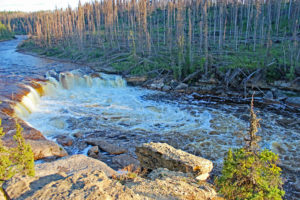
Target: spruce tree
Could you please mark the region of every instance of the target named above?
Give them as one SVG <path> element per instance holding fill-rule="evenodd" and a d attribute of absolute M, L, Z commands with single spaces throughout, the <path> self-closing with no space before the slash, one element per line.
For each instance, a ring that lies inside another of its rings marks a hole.
<path fill-rule="evenodd" d="M 248 132 L 248 136 L 245 140 L 245 147 L 238 149 L 229 149 L 226 159 L 225 158 L 221 176 L 215 180 L 218 191 L 227 199 L 232 200 L 245 199 L 250 200 L 281 200 L 285 193 L 282 187 L 283 182 L 281 176 L 281 168 L 277 166 L 279 159 L 278 155 L 267 149 L 261 150 L 258 144 L 260 138 L 256 134 L 258 130 L 260 118 L 258 120 L 253 107 L 253 97 L 252 99 L 250 113 L 251 118 L 250 121 L 250 129 Z"/>
<path fill-rule="evenodd" d="M 25 175 L 34 176 L 35 173 L 34 168 L 34 158 L 32 150 L 30 145 L 25 143 L 25 140 L 22 135 L 22 127 L 16 122 L 16 133 L 14 137 L 15 143 L 16 141 L 17 146 L 13 148 L 9 148 L 3 145 L 2 139 L 5 134 L 1 125 L 1 118 L 0 120 L 0 185 L 0 189 L 6 199 L 10 199 L 9 196 L 3 187 L 3 183 L 11 178 L 15 175 Z"/>

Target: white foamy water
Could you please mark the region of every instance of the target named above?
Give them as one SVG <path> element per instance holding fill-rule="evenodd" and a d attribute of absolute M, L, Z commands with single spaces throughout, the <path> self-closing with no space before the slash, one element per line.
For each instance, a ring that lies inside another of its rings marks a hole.
<path fill-rule="evenodd" d="M 44 96 L 40 98 L 38 93 L 34 89 L 30 87 L 30 93 L 23 98 L 22 102 L 16 105 L 15 110 L 16 114 L 33 127 L 41 131 L 44 135 L 49 137 L 61 134 L 69 135 L 78 130 L 100 129 L 103 127 L 113 127 L 119 130 L 153 132 L 162 134 L 174 131 L 186 134 L 199 129 L 209 131 L 210 127 L 211 114 L 207 111 L 193 115 L 174 104 L 169 104 L 142 99 L 143 95 L 148 95 L 157 93 L 153 91 L 125 86 L 126 82 L 120 76 L 101 74 L 101 77 L 93 77 L 86 75 L 82 75 L 74 72 L 70 73 L 60 74 L 59 82 L 52 77 L 49 78 L 49 82 L 43 84 Z M 86 125 L 77 126 L 80 120 L 87 121 Z"/>

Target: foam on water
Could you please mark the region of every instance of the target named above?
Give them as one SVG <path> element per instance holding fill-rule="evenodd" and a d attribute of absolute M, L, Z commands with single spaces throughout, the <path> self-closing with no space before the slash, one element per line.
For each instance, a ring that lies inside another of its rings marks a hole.
<path fill-rule="evenodd" d="M 95 126 L 91 127 L 87 126 L 79 127 L 82 130 L 87 130 L 95 128 L 100 128 L 102 125 L 114 127 L 119 129 L 134 130 L 163 133 L 173 131 L 177 131 L 188 134 L 188 131 L 201 128 L 201 129 L 210 130 L 210 125 L 209 121 L 211 117 L 208 111 L 203 112 L 196 117 L 191 115 L 190 113 L 173 104 L 169 104 L 147 100 L 143 100 L 142 96 L 151 94 L 156 92 L 126 86 L 126 81 L 119 76 L 113 75 L 101 74 L 100 77 L 93 77 L 86 75 L 82 75 L 76 71 L 74 72 L 60 73 L 58 82 L 54 77 L 49 77 L 47 82 L 42 85 L 45 96 L 41 97 L 32 87 L 29 87 L 30 91 L 27 95 L 23 97 L 22 101 L 15 106 L 15 111 L 18 117 L 23 119 L 32 126 L 40 131 L 45 135 L 49 137 L 59 134 L 71 134 L 76 131 L 73 126 L 76 120 L 78 120 L 89 117 L 91 121 L 95 121 Z"/>

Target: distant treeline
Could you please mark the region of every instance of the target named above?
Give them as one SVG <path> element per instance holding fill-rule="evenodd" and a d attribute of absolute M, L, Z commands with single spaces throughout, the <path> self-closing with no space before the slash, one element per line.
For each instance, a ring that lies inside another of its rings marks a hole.
<path fill-rule="evenodd" d="M 31 40 L 23 45 L 46 50 L 43 54 L 65 57 L 72 59 L 99 63 L 104 66 L 112 66 L 126 73 L 172 73 L 178 80 L 191 79 L 200 75 L 216 76 L 214 72 L 225 73 L 229 70 L 240 69 L 247 75 L 258 69 L 262 69 L 256 74 L 272 80 L 282 77 L 291 80 L 295 78 L 295 69 L 300 66 L 300 49 L 299 45 L 300 37 L 300 0 L 294 0 L 103 0 L 104 1 L 83 4 L 79 3 L 76 9 L 67 8 L 53 11 L 28 13 L 14 12 L 0 12 L 0 21 L 18 33 L 26 33 L 32 35 Z"/>
<path fill-rule="evenodd" d="M 1 23 L 1 20 L 0 22 L 0 41 L 11 39 L 14 37 L 14 33 L 12 32 L 10 27 L 8 27 Z"/>

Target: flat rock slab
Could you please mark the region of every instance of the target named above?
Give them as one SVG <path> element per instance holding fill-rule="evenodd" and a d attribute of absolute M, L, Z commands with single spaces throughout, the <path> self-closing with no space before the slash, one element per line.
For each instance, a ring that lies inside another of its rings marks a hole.
<path fill-rule="evenodd" d="M 13 177 L 10 181 L 6 182 L 4 186 L 12 199 L 53 199 L 51 196 L 54 195 L 60 195 L 58 194 L 49 194 L 48 191 L 44 191 L 50 196 L 47 197 L 40 194 L 43 190 L 42 188 L 48 184 L 53 183 L 59 180 L 63 180 L 73 175 L 73 174 L 80 173 L 86 171 L 90 172 L 96 170 L 101 171 L 104 175 L 102 176 L 110 176 L 116 173 L 116 172 L 104 163 L 98 160 L 90 158 L 86 156 L 82 155 L 75 155 L 67 157 L 52 162 L 44 163 L 35 165 L 35 170 L 36 172 L 35 177 L 29 177 L 19 176 Z M 31 198 L 40 190 L 41 190 L 38 194 L 42 196 L 34 196 L 37 198 Z M 69 198 L 63 198 L 66 199 L 71 199 Z M 51 191 L 54 193 L 56 191 Z M 1 200 L 1 194 L 0 197 Z"/>
<path fill-rule="evenodd" d="M 106 141 L 99 139 L 91 138 L 93 139 L 89 139 L 85 141 L 86 143 L 90 145 L 97 146 L 102 150 L 109 153 L 110 154 L 117 155 L 122 154 L 127 152 L 127 150 L 119 146 L 111 144 Z"/>
<path fill-rule="evenodd" d="M 136 154 L 140 163 L 142 167 L 154 170 L 158 168 L 166 168 L 173 171 L 190 172 L 200 177 L 200 179 L 204 180 L 208 177 L 208 173 L 212 170 L 213 166 L 212 162 L 208 160 L 177 149 L 165 143 L 156 143 L 150 142 L 152 143 L 146 143 L 139 147 L 136 147 Z"/>
<path fill-rule="evenodd" d="M 94 171 L 87 170 L 78 172 L 68 177 L 59 180 L 53 181 L 43 187 L 35 192 L 29 197 L 25 198 L 26 200 L 37 199 L 58 199 L 93 200 L 99 199 L 108 200 L 116 200 L 120 199 L 129 200 L 137 200 L 141 199 L 140 195 L 136 194 L 130 189 L 124 186 L 116 180 L 109 179 L 102 171 Z"/>

